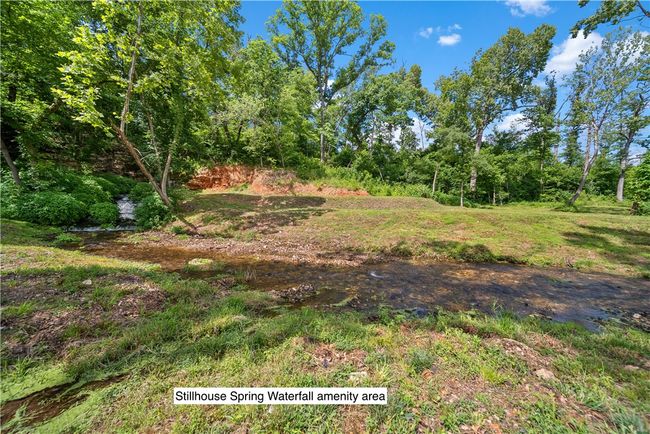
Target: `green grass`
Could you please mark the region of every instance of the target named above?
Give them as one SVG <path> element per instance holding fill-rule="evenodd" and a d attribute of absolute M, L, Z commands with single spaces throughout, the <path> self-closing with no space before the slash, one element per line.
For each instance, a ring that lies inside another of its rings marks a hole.
<path fill-rule="evenodd" d="M 503 311 L 495 316 L 445 312 L 419 319 L 404 313 L 382 310 L 377 321 L 346 310 L 278 309 L 267 294 L 241 288 L 229 292 L 206 281 L 186 279 L 137 262 L 118 261 L 42 245 L 33 247 L 27 242 L 35 234 L 21 235 L 23 245 L 3 245 L 10 255 L 3 259 L 3 321 L 12 320 L 12 328 L 2 334 L 3 374 L 2 403 L 57 384 L 75 383 L 72 387 L 88 395 L 74 406 L 32 427 L 26 415 L 3 422 L 5 427 L 33 432 L 112 431 L 230 432 L 248 430 L 256 432 L 390 432 L 488 430 L 543 432 L 645 432 L 648 428 L 645 417 L 650 411 L 650 374 L 645 365 L 650 357 L 650 334 L 613 323 L 606 325 L 602 333 L 592 333 L 577 325 L 555 323 L 533 318 L 519 319 Z M 354 386 L 388 387 L 388 405 L 367 407 L 303 406 L 173 406 L 171 397 L 173 386 L 250 386 Z M 57 315 L 75 311 L 66 327 L 49 331 L 41 346 L 27 356 L 11 352 L 11 345 L 22 340 L 26 331 L 34 332 L 35 316 Z M 141 296 L 142 303 L 160 292 L 162 302 L 128 311 L 135 316 L 120 316 L 128 301 Z M 127 377 L 97 389 L 83 389 L 86 383 L 123 374 Z M 552 371 L 556 378 L 544 381 L 534 373 L 541 367 Z M 16 298 L 15 288 L 28 295 Z M 444 214 L 463 220 L 466 215 Z M 350 376 L 365 371 L 366 377 Z M 30 258 L 24 262 L 17 252 Z M 234 276 L 244 282 L 247 276 Z M 82 283 L 91 278 L 92 286 Z"/>
<path fill-rule="evenodd" d="M 402 197 L 338 197 L 270 196 L 211 192 L 197 195 L 184 203 L 185 217 L 198 226 L 199 232 L 217 239 L 225 237 L 264 245 L 274 241 L 307 245 L 317 252 L 377 253 L 437 259 L 482 262 L 501 261 L 539 266 L 572 267 L 583 271 L 602 272 L 635 277 L 650 277 L 650 216 L 629 216 L 629 205 L 597 200 L 578 202 L 577 213 L 558 210 L 558 204 L 518 204 L 500 207 L 464 208 L 440 205 L 429 199 Z"/>

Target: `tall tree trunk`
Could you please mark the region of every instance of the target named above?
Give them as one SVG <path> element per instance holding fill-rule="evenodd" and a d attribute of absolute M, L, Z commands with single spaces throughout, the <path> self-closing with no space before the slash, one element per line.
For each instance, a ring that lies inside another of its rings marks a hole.
<path fill-rule="evenodd" d="M 21 185 L 21 180 L 16 166 L 15 165 L 8 149 L 5 145 L 4 140 L 0 137 L 0 146 L 2 154 L 11 172 L 13 180 L 17 185 Z"/>
<path fill-rule="evenodd" d="M 325 138 L 324 134 L 325 114 L 325 107 L 324 96 L 325 90 L 324 88 L 320 90 L 321 99 L 320 100 L 319 115 L 320 131 L 320 162 L 323 163 L 325 162 Z"/>
<path fill-rule="evenodd" d="M 492 204 L 494 207 L 496 204 L 496 189 L 497 188 L 493 187 Z"/>
<path fill-rule="evenodd" d="M 583 167 L 583 172 L 578 187 L 576 191 L 569 201 L 569 205 L 573 206 L 583 191 L 588 176 L 590 172 L 591 168 L 597 157 L 599 149 L 598 136 L 598 129 L 590 126 L 587 132 L 587 144 L 585 152 L 585 159 Z M 591 155 L 591 143 L 593 143 L 593 155 Z"/>
<path fill-rule="evenodd" d="M 477 171 L 476 166 L 472 163 L 470 178 L 470 192 L 476 192 L 477 176 Z M 483 136 L 483 129 L 481 128 L 477 130 L 475 145 L 475 151 L 474 155 L 477 156 L 479 155 L 482 144 Z"/>
<path fill-rule="evenodd" d="M 167 191 L 169 179 L 169 175 L 171 166 L 173 150 L 173 147 L 169 149 L 169 151 L 166 160 L 165 166 L 162 174 L 161 183 L 161 190 L 164 196 L 168 197 Z"/>
<path fill-rule="evenodd" d="M 624 199 L 624 190 L 625 176 L 628 163 L 628 159 L 629 149 L 632 139 L 633 138 L 627 136 L 625 144 L 621 151 L 619 177 L 617 187 L 616 197 L 617 201 L 622 202 Z"/>
<path fill-rule="evenodd" d="M 169 207 L 171 207 L 171 202 L 166 194 L 165 195 L 153 176 L 146 167 L 142 161 L 136 148 L 123 133 L 120 128 L 113 124 L 113 129 L 117 136 L 119 141 L 124 145 L 134 160 L 137 166 L 147 179 L 161 198 L 163 202 Z"/>
<path fill-rule="evenodd" d="M 127 117 L 128 119 L 130 101 L 132 94 L 134 82 L 135 70 L 138 52 L 138 44 L 141 33 L 142 11 L 142 3 L 139 3 L 139 10 L 138 14 L 136 35 L 134 39 L 130 66 L 127 81 L 127 89 L 121 114 L 119 127 L 111 125 L 121 143 L 125 146 L 133 158 L 140 170 L 145 176 L 158 194 L 165 205 L 171 208 L 171 202 L 153 176 L 143 163 L 138 151 L 134 145 L 128 139 L 126 133 Z"/>
<path fill-rule="evenodd" d="M 464 207 L 464 181 L 461 182 L 460 197 L 460 206 L 461 208 Z"/>
<path fill-rule="evenodd" d="M 436 166 L 432 183 L 432 193 L 435 193 L 436 189 L 437 175 L 438 177 L 439 167 L 440 167 L 438 163 Z"/>

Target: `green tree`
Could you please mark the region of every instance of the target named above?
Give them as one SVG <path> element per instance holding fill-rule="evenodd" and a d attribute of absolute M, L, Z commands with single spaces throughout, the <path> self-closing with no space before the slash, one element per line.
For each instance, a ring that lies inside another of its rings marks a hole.
<path fill-rule="evenodd" d="M 623 19 L 627 17 L 635 11 L 640 13 L 640 19 L 646 18 L 650 18 L 650 11 L 644 6 L 640 0 L 602 0 L 600 3 L 596 12 L 590 16 L 577 22 L 572 29 L 572 36 L 575 38 L 581 31 L 585 39 L 599 24 L 608 23 L 617 24 Z M 590 0 L 578 0 L 579 7 L 583 7 L 589 4 Z"/>
<path fill-rule="evenodd" d="M 568 204 L 574 204 L 583 190 L 592 167 L 599 156 L 604 137 L 608 134 L 608 128 L 619 107 L 616 102 L 621 98 L 626 99 L 634 91 L 637 82 L 643 79 L 647 65 L 647 56 L 643 55 L 646 38 L 642 34 L 633 35 L 626 31 L 618 31 L 607 35 L 600 49 L 593 48 L 582 54 L 576 69 L 568 81 L 571 94 L 582 93 L 579 119 L 586 131 L 583 171 L 579 184 Z"/>
<path fill-rule="evenodd" d="M 320 137 L 320 154 L 321 162 L 325 162 L 326 154 L 325 136 L 327 127 L 326 120 L 328 108 L 336 95 L 358 79 L 371 68 L 382 66 L 389 62 L 394 48 L 393 44 L 387 41 L 381 42 L 386 33 L 386 23 L 381 15 L 371 15 L 368 29 L 363 26 L 364 16 L 359 5 L 349 0 L 317 2 L 285 0 L 283 6 L 269 22 L 269 30 L 272 36 L 272 42 L 283 59 L 290 65 L 302 65 L 314 76 L 318 98 L 318 125 Z M 344 56 L 350 56 L 348 63 L 335 71 L 336 63 Z"/>
<path fill-rule="evenodd" d="M 17 184 L 21 182 L 18 167 L 22 157 L 25 164 L 38 158 L 45 149 L 57 148 L 74 141 L 75 134 L 65 135 L 71 130 L 69 117 L 59 111 L 61 103 L 50 89 L 60 82 L 61 73 L 57 68 L 62 62 L 57 53 L 72 46 L 71 37 L 75 28 L 87 11 L 87 5 L 79 2 L 13 1 L 0 2 L 1 21 L 0 28 L 2 44 L 0 92 L 0 102 L 2 109 L 0 146 L 4 160 Z"/>
<path fill-rule="evenodd" d="M 544 69 L 552 44 L 551 40 L 556 30 L 550 25 L 542 25 L 526 36 L 520 29 L 512 28 L 493 45 L 484 52 L 480 52 L 473 58 L 469 73 L 456 72 L 452 77 L 460 89 L 455 92 L 456 98 L 460 96 L 466 100 L 467 115 L 472 126 L 474 141 L 474 155 L 479 155 L 483 141 L 485 130 L 509 111 L 516 110 L 522 98 L 530 91 L 532 80 Z M 476 191 L 477 169 L 472 167 L 469 186 L 471 191 Z"/>
<path fill-rule="evenodd" d="M 63 73 L 62 85 L 55 89 L 56 93 L 76 114 L 76 119 L 114 135 L 130 154 L 141 171 L 167 206 L 171 204 L 166 190 L 173 157 L 188 127 L 191 113 L 207 113 L 207 104 L 218 92 L 216 82 L 223 73 L 227 55 L 240 36 L 235 27 L 240 20 L 236 3 L 223 1 L 178 3 L 161 1 L 111 2 L 93 2 L 93 18 L 77 28 L 74 48 L 63 53 L 66 63 L 61 69 Z M 152 147 L 165 165 L 157 179 L 141 156 L 142 147 Z M 145 140 L 147 132 L 137 130 L 136 118 L 147 118 L 149 140 Z M 133 123 L 132 131 L 126 127 Z"/>

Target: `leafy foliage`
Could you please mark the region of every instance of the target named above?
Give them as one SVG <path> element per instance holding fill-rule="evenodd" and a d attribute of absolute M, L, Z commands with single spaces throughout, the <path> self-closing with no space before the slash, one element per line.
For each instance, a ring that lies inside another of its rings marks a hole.
<path fill-rule="evenodd" d="M 85 217 L 87 213 L 85 204 L 77 199 L 72 195 L 68 193 L 45 191 L 24 194 L 17 197 L 17 217 L 23 220 L 35 223 L 58 226 L 63 225 L 72 225 L 79 222 Z"/>
<path fill-rule="evenodd" d="M 169 209 L 161 200 L 157 195 L 150 195 L 145 197 L 135 210 L 136 224 L 139 229 L 145 230 L 159 227 L 165 224 L 171 220 L 171 213 Z"/>
<path fill-rule="evenodd" d="M 113 203 L 109 203 L 106 202 L 102 203 L 98 203 L 94 204 L 89 207 L 89 215 L 92 221 L 103 226 L 112 226 L 116 224 L 119 217 L 119 211 L 118 207 Z"/>

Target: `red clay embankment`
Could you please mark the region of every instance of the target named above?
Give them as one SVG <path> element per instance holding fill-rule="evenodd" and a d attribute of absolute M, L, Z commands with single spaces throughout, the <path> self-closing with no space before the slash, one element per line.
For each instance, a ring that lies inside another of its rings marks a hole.
<path fill-rule="evenodd" d="M 225 190 L 247 184 L 250 191 L 259 194 L 305 194 L 335 196 L 366 196 L 369 194 L 364 190 L 351 190 L 343 188 L 324 186 L 316 186 L 312 184 L 301 182 L 292 171 L 284 170 L 276 170 L 239 165 L 225 165 L 202 169 L 186 184 L 191 189 Z"/>

